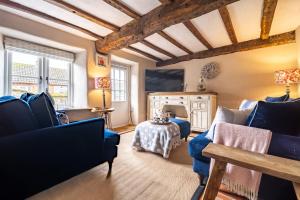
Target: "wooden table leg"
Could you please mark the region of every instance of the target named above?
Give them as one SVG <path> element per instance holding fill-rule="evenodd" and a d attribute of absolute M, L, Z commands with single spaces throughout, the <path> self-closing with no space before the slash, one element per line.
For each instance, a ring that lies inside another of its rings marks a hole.
<path fill-rule="evenodd" d="M 221 184 L 222 179 L 225 172 L 227 163 L 222 161 L 215 160 L 215 162 L 211 173 L 208 180 L 204 193 L 200 199 L 205 200 L 215 200 L 216 197 L 218 193 L 219 188 Z"/>
<path fill-rule="evenodd" d="M 298 183 L 293 182 L 293 184 L 296 196 L 298 200 L 300 200 L 300 184 Z"/>

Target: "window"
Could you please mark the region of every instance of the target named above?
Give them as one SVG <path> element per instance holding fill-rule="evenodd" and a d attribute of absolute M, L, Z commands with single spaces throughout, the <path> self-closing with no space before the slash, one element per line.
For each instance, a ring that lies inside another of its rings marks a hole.
<path fill-rule="evenodd" d="M 44 91 L 48 91 L 51 95 L 55 101 L 55 108 L 71 107 L 71 93 L 72 95 L 71 85 L 72 75 L 71 77 L 72 62 L 59 59 L 50 58 L 45 56 L 39 56 L 32 54 L 23 52 L 7 50 L 6 53 L 6 69 L 7 73 L 6 89 L 6 93 L 13 96 L 20 97 L 20 95 L 26 92 L 34 93 L 35 94 Z"/>
<path fill-rule="evenodd" d="M 127 101 L 128 91 L 127 93 L 128 85 L 127 79 L 128 73 L 128 68 L 124 66 L 118 65 L 120 64 L 113 63 L 112 66 L 111 76 L 112 94 L 112 101 Z"/>

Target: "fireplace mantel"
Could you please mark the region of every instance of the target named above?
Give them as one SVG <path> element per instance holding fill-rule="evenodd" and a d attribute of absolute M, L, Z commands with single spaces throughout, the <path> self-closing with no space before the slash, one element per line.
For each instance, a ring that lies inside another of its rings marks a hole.
<path fill-rule="evenodd" d="M 213 92 L 157 92 L 153 93 L 148 93 L 147 119 L 152 119 L 155 114 L 161 111 L 169 111 L 177 115 L 176 117 L 184 119 L 190 122 L 192 130 L 202 132 L 207 130 L 210 126 L 214 117 L 216 110 L 216 101 L 217 93 Z"/>

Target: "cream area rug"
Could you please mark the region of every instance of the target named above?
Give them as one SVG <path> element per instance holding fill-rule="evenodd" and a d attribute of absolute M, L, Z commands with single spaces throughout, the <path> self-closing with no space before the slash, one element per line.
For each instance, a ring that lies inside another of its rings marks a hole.
<path fill-rule="evenodd" d="M 111 177 L 106 179 L 108 168 L 107 163 L 98 166 L 88 171 L 70 179 L 30 198 L 32 200 L 190 200 L 199 183 L 197 176 L 192 170 L 192 161 L 187 151 L 188 143 L 184 141 L 181 145 L 171 152 L 169 159 L 165 159 L 160 155 L 147 152 L 137 152 L 131 148 L 132 139 L 134 132 L 121 135 L 121 142 L 119 146 L 118 155 L 114 162 Z"/>

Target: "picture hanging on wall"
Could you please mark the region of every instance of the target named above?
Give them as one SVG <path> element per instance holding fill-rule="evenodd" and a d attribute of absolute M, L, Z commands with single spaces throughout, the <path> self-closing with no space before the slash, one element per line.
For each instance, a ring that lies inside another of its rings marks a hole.
<path fill-rule="evenodd" d="M 107 55 L 103 55 L 103 54 L 96 53 L 96 65 L 99 67 L 107 67 L 109 64 L 109 59 Z"/>

